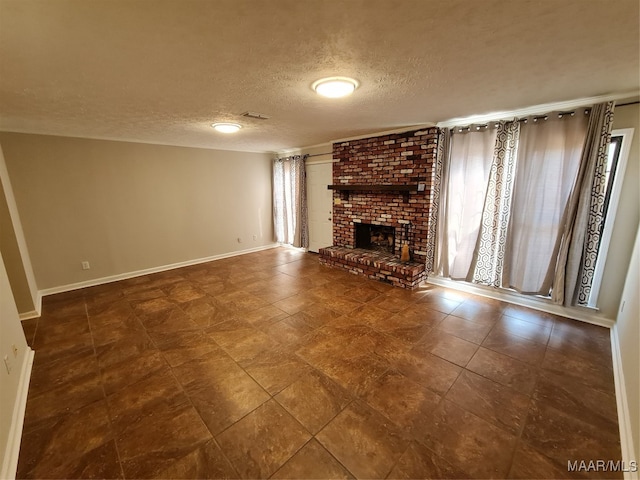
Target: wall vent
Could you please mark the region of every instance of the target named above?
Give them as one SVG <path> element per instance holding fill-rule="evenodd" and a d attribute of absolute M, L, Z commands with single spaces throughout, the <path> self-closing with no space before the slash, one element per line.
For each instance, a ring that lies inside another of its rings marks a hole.
<path fill-rule="evenodd" d="M 262 114 L 254 112 L 246 111 L 248 112 L 244 112 L 241 116 L 251 118 L 263 120 L 265 120 L 269 118 L 269 116 Z"/>

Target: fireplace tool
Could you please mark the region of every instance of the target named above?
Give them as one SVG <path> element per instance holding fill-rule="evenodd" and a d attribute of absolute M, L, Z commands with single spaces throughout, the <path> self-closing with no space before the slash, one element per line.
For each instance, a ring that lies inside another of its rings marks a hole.
<path fill-rule="evenodd" d="M 410 237 L 411 223 L 404 225 L 404 230 L 403 241 L 401 249 L 401 254 L 400 258 L 401 262 L 409 262 L 411 258 L 409 246 L 410 242 Z"/>

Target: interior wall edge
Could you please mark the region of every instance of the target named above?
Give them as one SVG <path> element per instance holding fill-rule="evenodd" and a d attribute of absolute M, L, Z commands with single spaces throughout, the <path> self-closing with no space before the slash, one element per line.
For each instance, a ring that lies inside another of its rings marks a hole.
<path fill-rule="evenodd" d="M 44 289 L 38 292 L 40 300 L 44 296 L 52 295 L 94 286 L 101 285 L 127 279 L 166 271 L 232 257 L 275 248 L 280 245 L 275 243 L 243 250 L 230 252 L 202 258 L 139 270 L 95 279 Z"/>
<path fill-rule="evenodd" d="M 616 401 L 617 405 L 618 420 L 622 458 L 625 467 L 629 468 L 632 461 L 636 461 L 634 445 L 626 386 L 624 376 L 622 359 L 619 341 L 619 337 L 617 325 L 614 325 L 610 331 L 613 369 Z M 628 471 L 624 471 L 624 478 L 630 480 L 638 480 L 638 470 L 634 472 Z"/>
<path fill-rule="evenodd" d="M 0 472 L 0 478 L 5 479 L 12 479 L 16 478 L 17 469 L 25 415 L 29 386 L 35 353 L 35 351 L 28 347 L 21 367 L 21 372 L 18 390 L 15 400 L 11 424 L 6 449 L 3 455 L 3 461 Z"/>

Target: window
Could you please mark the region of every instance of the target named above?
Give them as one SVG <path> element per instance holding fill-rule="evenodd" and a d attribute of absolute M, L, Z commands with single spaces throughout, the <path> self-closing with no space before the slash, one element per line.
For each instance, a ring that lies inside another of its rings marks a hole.
<path fill-rule="evenodd" d="M 588 307 L 596 307 L 597 301 L 602 280 L 607 253 L 612 234 L 625 171 L 634 130 L 629 129 L 612 130 L 611 142 L 608 150 L 606 171 L 607 175 L 604 214 L 606 219 L 603 225 L 600 244 L 598 250 L 598 257 L 596 263 L 593 282 L 588 302 Z"/>

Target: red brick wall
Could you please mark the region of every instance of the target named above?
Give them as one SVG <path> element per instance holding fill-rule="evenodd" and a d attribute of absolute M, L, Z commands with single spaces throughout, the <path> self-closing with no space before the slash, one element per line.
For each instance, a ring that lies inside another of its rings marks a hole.
<path fill-rule="evenodd" d="M 333 144 L 333 158 L 338 161 L 333 164 L 333 184 L 349 184 L 396 185 L 425 183 L 426 187 L 424 192 L 411 191 L 407 203 L 400 192 L 350 192 L 348 201 L 341 192 L 334 191 L 333 238 L 334 246 L 353 247 L 355 242 L 353 222 L 357 222 L 396 227 L 396 255 L 400 252 L 401 245 L 400 238 L 405 224 L 411 222 L 413 239 L 410 247 L 415 261 L 423 262 L 426 258 L 426 251 L 429 211 L 431 203 L 433 172 L 437 148 L 437 128 L 433 127 L 414 131 L 355 140 Z M 342 203 L 335 204 L 338 197 Z"/>

